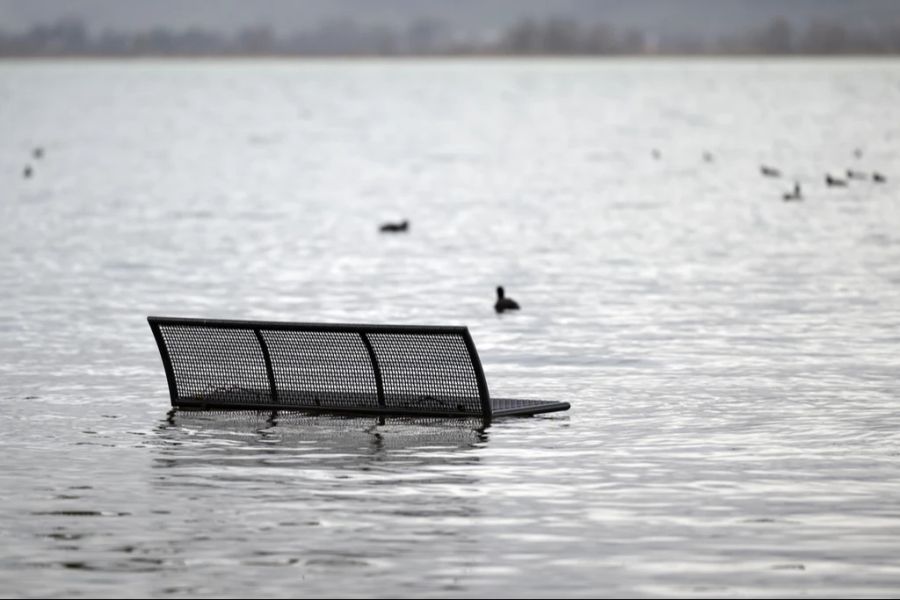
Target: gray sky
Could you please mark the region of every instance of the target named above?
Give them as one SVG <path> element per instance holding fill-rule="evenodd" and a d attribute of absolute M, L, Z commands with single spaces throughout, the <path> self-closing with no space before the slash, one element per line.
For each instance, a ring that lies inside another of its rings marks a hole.
<path fill-rule="evenodd" d="M 21 31 L 40 23 L 47 23 L 69 16 L 80 18 L 94 31 L 110 28 L 127 31 L 144 30 L 157 26 L 180 30 L 195 26 L 227 32 L 253 25 L 268 24 L 281 33 L 314 28 L 323 21 L 348 16 L 362 23 L 375 23 L 402 27 L 419 18 L 437 18 L 458 29 L 475 33 L 506 26 L 524 17 L 569 16 L 583 21 L 602 22 L 660 33 L 730 33 L 756 26 L 781 15 L 799 25 L 818 17 L 837 19 L 851 27 L 864 27 L 900 21 L 900 0 L 252 0 L 0 0 L 0 30 Z"/>

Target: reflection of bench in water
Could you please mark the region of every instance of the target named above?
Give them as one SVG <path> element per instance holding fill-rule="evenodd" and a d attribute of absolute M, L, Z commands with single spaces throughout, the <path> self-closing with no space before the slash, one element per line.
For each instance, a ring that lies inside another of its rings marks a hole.
<path fill-rule="evenodd" d="M 330 455 L 335 465 L 348 464 L 358 466 L 353 458 L 378 455 L 385 451 L 397 451 L 396 458 L 424 463 L 447 464 L 450 451 L 458 460 L 467 460 L 465 451 L 481 447 L 489 439 L 481 416 L 461 417 L 349 415 L 295 411 L 245 411 L 233 410 L 172 410 L 167 416 L 167 422 L 158 429 L 158 438 L 177 444 L 160 444 L 160 454 L 177 458 L 183 463 L 197 458 L 204 462 L 229 456 L 243 458 L 258 451 L 263 460 L 272 459 L 268 451 L 275 447 L 287 451 L 278 459 L 299 459 L 307 454 Z M 185 456 L 178 450 L 186 443 L 199 452 Z"/>
<path fill-rule="evenodd" d="M 292 410 L 353 414 L 477 417 L 489 422 L 492 418 L 567 410 L 569 403 L 491 398 L 478 355 L 467 327 L 401 326 L 292 323 L 148 317 L 159 348 L 166 373 L 173 406 L 177 408 L 211 409 Z"/>

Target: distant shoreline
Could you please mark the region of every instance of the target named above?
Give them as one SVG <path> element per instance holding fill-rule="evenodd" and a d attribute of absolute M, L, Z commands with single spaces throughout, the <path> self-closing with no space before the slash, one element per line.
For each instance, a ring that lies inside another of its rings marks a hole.
<path fill-rule="evenodd" d="M 627 60 L 631 61 L 678 60 L 753 60 L 789 61 L 794 60 L 832 60 L 841 61 L 858 59 L 891 61 L 900 59 L 900 53 L 793 54 L 749 53 L 707 53 L 607 54 L 474 54 L 421 54 L 417 55 L 359 54 L 264 54 L 254 55 L 212 54 L 199 55 L 187 54 L 151 54 L 129 55 L 91 54 L 30 55 L 0 55 L 0 62 L 53 62 L 68 61 L 115 62 L 168 61 L 179 62 L 228 61 L 241 62 L 264 61 L 328 62 L 335 61 L 358 62 L 376 61 L 391 62 L 516 61 L 606 61 Z"/>

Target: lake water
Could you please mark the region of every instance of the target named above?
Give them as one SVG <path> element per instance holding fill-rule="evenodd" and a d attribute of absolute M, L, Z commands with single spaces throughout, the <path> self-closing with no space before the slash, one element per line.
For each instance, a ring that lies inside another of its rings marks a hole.
<path fill-rule="evenodd" d="M 0 70 L 0 595 L 24 597 L 219 596 L 875 596 L 900 594 L 900 62 L 883 60 L 798 61 L 320 61 L 5 62 Z M 570 412 L 498 421 L 484 431 L 472 423 L 288 417 L 272 422 L 245 416 L 166 415 L 170 403 L 163 369 L 146 318 L 148 314 L 280 320 L 468 325 L 495 395 L 570 401 Z M 883 172 L 888 182 L 854 181 L 846 188 L 827 188 L 823 177 L 850 169 Z M 492 309 L 497 284 L 524 307 L 521 313 L 497 316 Z M 410 219 L 407 235 L 379 235 L 381 221 Z M 795 180 L 802 184 L 805 202 L 781 201 Z M 761 177 L 760 164 L 782 168 L 781 180 Z"/>

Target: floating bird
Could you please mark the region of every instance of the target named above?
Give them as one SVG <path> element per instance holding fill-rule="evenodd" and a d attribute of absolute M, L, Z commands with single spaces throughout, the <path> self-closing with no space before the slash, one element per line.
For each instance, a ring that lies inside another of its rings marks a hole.
<path fill-rule="evenodd" d="M 854 157 L 858 159 L 862 157 L 863 153 L 861 149 L 860 148 L 856 148 L 854 151 Z"/>
<path fill-rule="evenodd" d="M 842 180 L 837 178 L 832 177 L 830 174 L 826 174 L 825 179 L 827 186 L 832 187 L 846 187 L 847 185 L 846 180 Z"/>
<path fill-rule="evenodd" d="M 44 151 L 42 147 L 37 147 L 33 150 L 32 154 L 35 159 L 40 159 L 44 156 Z"/>
<path fill-rule="evenodd" d="M 505 297 L 504 288 L 501 286 L 497 286 L 497 300 L 494 306 L 496 312 L 501 313 L 508 310 L 519 310 L 520 308 L 519 304 L 510 298 Z"/>
<path fill-rule="evenodd" d="M 661 152 L 657 149 L 654 148 L 652 151 L 652 157 L 658 161 L 661 157 Z"/>
<path fill-rule="evenodd" d="M 703 157 L 704 162 L 710 163 L 713 162 L 713 155 L 709 152 L 704 152 L 702 157 Z"/>
<path fill-rule="evenodd" d="M 846 173 L 848 179 L 863 180 L 869 179 L 865 173 L 848 169 Z"/>
<path fill-rule="evenodd" d="M 783 201 L 801 201 L 803 200 L 801 188 L 799 183 L 795 182 L 793 191 L 788 193 L 783 194 Z"/>
<path fill-rule="evenodd" d="M 886 178 L 883 174 L 876 172 L 874 172 L 872 176 L 873 181 L 877 183 L 884 183 L 886 182 Z"/>
<path fill-rule="evenodd" d="M 404 220 L 399 223 L 385 223 L 380 226 L 380 231 L 383 232 L 393 233 L 394 232 L 407 232 L 409 225 L 409 220 Z"/>
<path fill-rule="evenodd" d="M 760 166 L 760 171 L 763 176 L 770 177 L 781 177 L 781 171 L 775 168 L 764 165 Z"/>
<path fill-rule="evenodd" d="M 26 166 L 23 171 L 23 177 L 26 178 L 31 178 L 33 173 L 33 169 L 30 165 L 26 165 Z"/>

